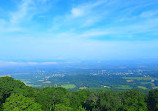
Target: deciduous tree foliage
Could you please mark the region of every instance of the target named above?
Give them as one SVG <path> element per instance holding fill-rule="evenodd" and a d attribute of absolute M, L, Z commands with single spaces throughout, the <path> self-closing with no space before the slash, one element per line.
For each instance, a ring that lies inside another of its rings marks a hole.
<path fill-rule="evenodd" d="M 39 92 L 36 98 L 36 101 L 43 105 L 44 109 L 46 110 L 50 109 L 50 110 L 55 108 L 55 105 L 58 104 L 62 104 L 66 106 L 69 106 L 70 105 L 70 101 L 67 96 L 68 92 L 66 89 L 59 87 L 56 88 L 52 87 L 48 87 L 50 88 L 45 88 Z"/>
<path fill-rule="evenodd" d="M 40 104 L 36 103 L 35 102 L 33 98 L 29 98 L 22 95 L 12 94 L 9 98 L 8 97 L 3 105 L 3 111 L 42 111 L 41 106 Z"/>
<path fill-rule="evenodd" d="M 121 98 L 115 93 L 110 91 L 108 92 L 99 92 L 98 97 L 99 97 L 98 100 L 98 105 L 97 103 L 98 109 L 100 109 L 102 111 L 114 111 L 119 110 L 119 109 L 121 105 L 121 101 L 120 103 Z"/>
<path fill-rule="evenodd" d="M 147 101 L 148 105 L 148 109 L 151 111 L 158 111 L 158 89 L 153 90 L 149 91 L 149 93 Z"/>
<path fill-rule="evenodd" d="M 132 90 L 125 92 L 121 93 L 121 101 L 123 105 L 121 109 L 122 110 L 129 111 L 127 110 L 132 111 L 146 111 L 147 109 L 147 105 L 145 101 L 145 95 L 138 90 Z"/>
<path fill-rule="evenodd" d="M 4 103 L 7 97 L 8 98 L 12 92 L 15 88 L 20 88 L 25 87 L 25 84 L 22 82 L 18 80 L 14 80 L 13 78 L 9 77 L 0 77 L 0 100 L 1 98 L 0 102 L 1 106 L 3 102 Z"/>
<path fill-rule="evenodd" d="M 68 107 L 66 106 L 61 104 L 57 104 L 56 106 L 55 104 L 55 111 L 72 111 L 74 110 L 70 107 Z"/>

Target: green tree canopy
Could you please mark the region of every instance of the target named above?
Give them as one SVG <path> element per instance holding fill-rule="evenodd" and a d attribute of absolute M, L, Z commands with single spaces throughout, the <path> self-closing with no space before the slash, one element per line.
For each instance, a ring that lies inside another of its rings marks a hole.
<path fill-rule="evenodd" d="M 68 91 L 66 89 L 59 87 L 56 88 L 52 87 L 51 88 L 47 87 L 49 88 L 45 88 L 40 92 L 39 92 L 36 98 L 36 101 L 42 105 L 44 110 L 49 110 L 47 109 L 51 110 L 55 108 L 53 107 L 57 104 L 62 104 L 66 106 L 69 106 L 70 104 L 70 102 L 67 96 Z"/>
<path fill-rule="evenodd" d="M 148 104 L 148 109 L 151 111 L 158 111 L 158 89 L 153 90 L 149 91 L 147 102 Z"/>
<path fill-rule="evenodd" d="M 120 100 L 121 100 L 119 96 L 115 93 L 111 91 L 102 91 L 98 93 L 98 102 L 96 103 L 98 103 L 96 107 L 96 109 L 97 109 L 101 111 L 116 111 L 120 108 L 121 104 Z"/>
<path fill-rule="evenodd" d="M 57 104 L 56 106 L 55 104 L 55 111 L 72 111 L 74 110 L 70 107 L 68 107 L 66 106 L 61 104 Z"/>
<path fill-rule="evenodd" d="M 3 105 L 3 111 L 23 111 L 21 110 L 30 111 L 42 111 L 41 106 L 41 105 L 35 102 L 33 98 L 29 98 L 22 95 L 13 94 L 8 98 L 7 98 L 5 103 Z"/>
<path fill-rule="evenodd" d="M 146 111 L 147 109 L 147 104 L 145 102 L 145 95 L 138 90 L 129 90 L 131 91 L 123 92 L 121 95 L 122 99 L 121 102 L 122 100 L 122 105 L 123 105 L 121 109 L 121 110 L 126 111 Z"/>
<path fill-rule="evenodd" d="M 0 80 L 0 90 L 1 94 L 0 92 L 1 103 L 4 103 L 6 98 L 9 97 L 12 92 L 15 88 L 20 88 L 25 87 L 25 84 L 19 80 L 15 80 L 11 77 L 1 77 Z"/>

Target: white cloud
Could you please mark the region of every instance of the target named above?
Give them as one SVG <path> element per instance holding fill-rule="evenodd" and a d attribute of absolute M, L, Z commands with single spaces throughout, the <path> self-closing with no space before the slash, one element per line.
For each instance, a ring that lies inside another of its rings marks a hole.
<path fill-rule="evenodd" d="M 105 15 L 106 17 L 107 11 L 105 10 L 106 11 L 98 10 L 98 7 L 102 7 L 102 8 L 106 6 L 107 5 L 109 4 L 104 4 L 108 1 L 104 0 L 97 0 L 99 1 L 88 2 L 81 4 L 76 5 L 78 6 L 73 6 L 70 11 L 70 13 L 66 13 L 65 15 L 59 16 L 53 18 L 52 28 L 48 30 L 51 31 L 57 32 L 59 30 L 64 29 L 64 31 L 69 31 L 71 30 L 76 31 L 81 28 L 89 27 L 94 25 L 100 21 L 104 18 Z"/>
<path fill-rule="evenodd" d="M 0 19 L 0 26 L 4 26 L 6 23 L 6 21 L 2 19 Z"/>
<path fill-rule="evenodd" d="M 151 21 L 146 20 L 142 20 L 137 22 L 138 17 L 142 19 L 140 16 L 145 17 L 150 17 L 154 16 L 158 13 L 156 12 L 150 11 L 144 12 L 139 16 L 129 16 L 130 15 L 141 7 L 141 8 L 145 7 L 138 4 L 137 6 L 132 4 L 134 2 L 124 3 L 126 4 L 121 4 L 121 8 L 120 9 L 120 4 L 116 4 L 119 2 L 116 0 L 112 1 L 104 0 L 93 0 L 95 1 L 91 1 L 76 5 L 71 8 L 68 14 L 65 10 L 65 15 L 57 16 L 53 16 L 54 22 L 53 20 L 52 28 L 47 32 L 45 32 L 50 34 L 44 34 L 41 36 L 50 36 L 53 38 L 63 38 L 68 39 L 79 38 L 81 37 L 86 39 L 92 37 L 96 37 L 109 35 L 116 36 L 115 38 L 116 38 L 123 35 L 123 36 L 127 35 L 127 34 L 132 36 L 132 34 L 143 33 L 152 31 L 156 33 L 157 28 L 157 24 L 154 24 L 158 22 L 156 21 L 158 20 L 149 18 L 150 20 Z M 21 23 L 27 23 L 27 20 L 35 15 L 41 11 L 41 10 L 36 11 L 37 5 L 34 3 L 39 2 L 47 2 L 47 0 L 22 0 L 21 4 L 19 4 L 18 9 L 17 11 L 11 13 L 11 19 L 12 27 L 8 22 L 7 26 L 6 23 L 2 20 L 0 20 L 0 29 L 4 32 L 25 31 L 22 26 L 18 25 Z M 46 15 L 38 15 L 39 18 L 46 18 Z M 130 3 L 134 6 L 132 7 L 128 7 L 129 3 Z M 121 14 L 117 15 L 117 12 Z M 116 22 L 120 22 L 120 25 L 119 23 Z M 130 19 L 133 18 L 135 19 Z M 26 28 L 28 27 L 23 27 Z"/>
<path fill-rule="evenodd" d="M 127 35 L 131 34 L 130 35 L 142 33 L 146 33 L 146 35 L 150 33 L 151 35 L 156 33 L 154 33 L 155 31 L 158 35 L 158 24 L 155 24 L 158 22 L 158 18 L 153 19 L 155 18 L 147 20 L 146 20 L 139 22 L 138 22 L 131 24 L 123 26 L 115 27 L 111 27 L 113 28 L 108 29 L 110 32 L 110 29 L 112 33 L 111 34 L 121 35 L 124 34 L 129 34 Z"/>
<path fill-rule="evenodd" d="M 83 11 L 83 10 L 76 8 L 74 8 L 71 10 L 72 16 L 77 17 L 82 16 L 84 14 Z"/>
<path fill-rule="evenodd" d="M 19 27 L 14 26 L 10 26 L 10 24 L 4 20 L 2 19 L 0 19 L 0 34 L 2 34 L 10 32 L 20 32 L 18 31 L 23 32 L 24 32 L 24 29 Z"/>
<path fill-rule="evenodd" d="M 38 0 L 42 2 L 47 2 L 49 0 Z"/>
<path fill-rule="evenodd" d="M 148 18 L 152 17 L 156 15 L 158 16 L 158 10 L 154 11 L 149 11 L 141 12 L 143 13 L 139 16 L 141 17 Z"/>
<path fill-rule="evenodd" d="M 33 25 L 33 19 L 37 14 L 37 17 L 41 18 L 45 18 L 45 15 L 40 14 L 43 13 L 48 10 L 45 8 L 48 4 L 47 1 L 49 0 L 21 0 L 18 2 L 16 2 L 16 6 L 14 3 L 15 7 L 14 10 L 11 10 L 7 11 L 3 10 L 4 16 L 4 18 L 0 18 L 0 33 L 1 35 L 9 32 L 11 33 L 14 32 L 30 32 L 31 29 L 29 29 L 33 27 L 32 26 L 28 28 L 29 25 Z M 49 8 L 47 7 L 49 9 L 51 4 L 49 4 Z M 36 23 L 35 25 L 37 25 Z"/>
<path fill-rule="evenodd" d="M 109 34 L 109 32 L 105 30 L 106 31 L 102 30 L 97 30 L 99 31 L 95 30 L 89 30 L 89 31 L 79 34 L 77 34 L 75 35 L 79 37 L 77 38 L 83 38 L 81 37 L 87 38 L 96 37 L 99 36 L 97 37 L 101 36 L 104 36 Z"/>
<path fill-rule="evenodd" d="M 9 66 L 19 66 L 32 65 L 50 65 L 59 64 L 56 62 L 10 62 L 4 61 L 0 61 L 0 67 Z"/>
<path fill-rule="evenodd" d="M 17 24 L 23 21 L 23 20 L 27 20 L 25 19 L 29 17 L 28 13 L 29 15 L 30 13 L 28 12 L 34 8 L 30 5 L 34 2 L 31 0 L 22 0 L 21 4 L 19 6 L 17 11 L 16 12 L 12 12 L 11 14 L 11 18 L 10 22 L 13 24 Z"/>
<path fill-rule="evenodd" d="M 78 17 L 79 16 L 83 16 L 81 15 L 89 16 L 84 14 L 88 14 L 93 13 L 94 10 L 92 9 L 98 7 L 99 5 L 103 5 L 106 1 L 107 0 L 98 0 L 100 1 L 85 3 L 72 8 L 71 10 L 72 16 Z"/>

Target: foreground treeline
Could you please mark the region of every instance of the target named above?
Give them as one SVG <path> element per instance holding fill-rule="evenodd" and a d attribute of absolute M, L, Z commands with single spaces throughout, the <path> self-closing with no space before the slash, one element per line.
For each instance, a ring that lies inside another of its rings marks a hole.
<path fill-rule="evenodd" d="M 158 90 L 152 90 L 147 94 L 149 95 L 145 95 L 138 90 L 132 90 L 125 92 L 120 93 L 116 93 L 109 91 L 100 91 L 94 92 L 86 90 L 82 90 L 73 92 L 70 92 L 63 88 L 59 87 L 56 88 L 52 87 L 41 89 L 32 88 L 27 86 L 22 82 L 18 80 L 14 80 L 13 78 L 9 77 L 1 77 L 0 80 L 0 110 L 5 111 L 23 111 L 21 110 L 30 111 L 149 111 L 158 111 Z"/>

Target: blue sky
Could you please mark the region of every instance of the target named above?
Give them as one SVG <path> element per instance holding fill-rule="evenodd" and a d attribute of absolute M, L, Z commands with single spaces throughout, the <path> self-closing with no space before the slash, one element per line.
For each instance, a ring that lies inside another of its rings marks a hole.
<path fill-rule="evenodd" d="M 97 60 L 105 60 L 128 59 L 151 58 L 158 58 L 158 0 L 0 0 L 0 61 L 18 61 L 22 60 L 26 61 L 39 60 L 47 61 L 52 60 Z"/>

